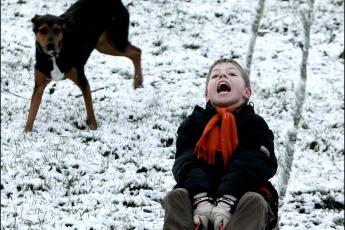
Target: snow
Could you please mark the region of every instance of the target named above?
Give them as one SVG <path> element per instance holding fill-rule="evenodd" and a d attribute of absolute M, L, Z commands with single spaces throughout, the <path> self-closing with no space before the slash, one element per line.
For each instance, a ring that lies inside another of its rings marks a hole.
<path fill-rule="evenodd" d="M 1 0 L 1 229 L 162 229 L 164 214 L 161 203 L 166 193 L 172 189 L 175 183 L 171 170 L 174 159 L 176 132 L 179 125 L 196 105 L 204 106 L 205 79 L 209 66 L 220 57 L 235 57 L 244 66 L 251 33 L 251 24 L 254 18 L 256 2 L 240 0 L 180 0 L 124 1 L 131 15 L 130 41 L 143 50 L 142 61 L 145 87 L 134 90 L 132 76 L 134 68 L 127 58 L 106 56 L 94 51 L 85 67 L 85 72 L 93 90 L 101 89 L 92 93 L 98 129 L 93 132 L 87 129 L 85 106 L 79 90 L 70 80 L 52 83 L 46 88 L 32 133 L 23 133 L 34 83 L 34 36 L 30 20 L 36 14 L 61 14 L 74 0 L 53 1 L 43 0 Z M 280 200 L 279 217 L 280 229 L 344 229 L 344 60 L 338 57 L 344 49 L 344 2 L 337 0 L 316 0 L 307 72 L 306 95 L 296 142 L 290 178 L 286 195 Z M 295 94 L 299 84 L 300 67 L 302 53 L 298 44 L 303 41 L 302 26 L 298 11 L 298 1 L 266 1 L 265 8 L 254 52 L 251 73 L 255 111 L 265 118 L 275 135 L 276 153 L 281 167 L 284 163 L 288 132 L 294 128 L 292 118 L 295 105 Z M 280 190 L 280 169 L 271 182 Z"/>

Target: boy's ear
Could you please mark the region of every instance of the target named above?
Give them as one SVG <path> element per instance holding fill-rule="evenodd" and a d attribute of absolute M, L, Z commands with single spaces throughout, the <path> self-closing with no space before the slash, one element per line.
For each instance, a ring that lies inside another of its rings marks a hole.
<path fill-rule="evenodd" d="M 250 87 L 246 87 L 243 94 L 244 98 L 247 100 L 251 97 L 252 93 L 252 91 Z"/>
<path fill-rule="evenodd" d="M 205 92 L 205 94 L 204 94 L 207 101 L 208 101 L 209 97 L 208 99 L 208 92 L 206 87 Z"/>

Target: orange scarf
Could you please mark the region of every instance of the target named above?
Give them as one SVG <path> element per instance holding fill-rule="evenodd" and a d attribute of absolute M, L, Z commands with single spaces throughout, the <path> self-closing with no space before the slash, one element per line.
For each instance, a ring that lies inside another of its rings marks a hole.
<path fill-rule="evenodd" d="M 217 108 L 218 113 L 213 116 L 207 124 L 200 139 L 199 140 L 196 145 L 194 153 L 196 154 L 198 159 L 202 158 L 210 164 L 215 164 L 215 156 L 217 151 L 221 152 L 223 159 L 224 163 L 224 167 L 226 167 L 230 158 L 236 149 L 238 145 L 238 140 L 237 127 L 234 115 L 230 111 L 225 108 Z M 217 123 L 221 120 L 221 126 Z"/>

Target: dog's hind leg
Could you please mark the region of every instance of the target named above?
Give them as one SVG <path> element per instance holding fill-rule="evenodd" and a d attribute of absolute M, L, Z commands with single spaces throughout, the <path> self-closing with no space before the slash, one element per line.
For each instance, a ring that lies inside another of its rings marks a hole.
<path fill-rule="evenodd" d="M 141 67 L 141 49 L 133 45 L 129 44 L 128 48 L 124 51 L 119 51 L 114 44 L 111 39 L 108 33 L 104 31 L 101 35 L 95 48 L 100 52 L 108 55 L 119 56 L 123 56 L 128 58 L 133 62 L 135 71 L 134 76 L 134 88 L 142 87 L 143 79 Z"/>
<path fill-rule="evenodd" d="M 35 84 L 33 93 L 31 99 L 30 107 L 28 117 L 25 128 L 24 132 L 31 132 L 33 127 L 33 124 L 37 115 L 38 110 L 42 99 L 42 96 L 46 87 L 51 80 L 44 74 L 37 69 L 35 69 L 35 74 L 34 72 L 35 78 Z"/>
<path fill-rule="evenodd" d="M 72 81 L 79 87 L 82 92 L 86 108 L 87 114 L 87 119 L 88 125 L 91 130 L 95 130 L 97 128 L 97 124 L 95 118 L 93 106 L 91 93 L 89 84 L 84 73 L 84 70 L 79 68 L 80 69 L 77 69 L 73 67 L 72 69 L 65 73 L 66 78 L 70 79 Z"/>

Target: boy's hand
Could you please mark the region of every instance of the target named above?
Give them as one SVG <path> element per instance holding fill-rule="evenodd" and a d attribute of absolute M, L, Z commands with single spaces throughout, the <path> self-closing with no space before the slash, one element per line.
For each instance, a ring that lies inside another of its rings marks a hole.
<path fill-rule="evenodd" d="M 204 227 L 202 228 L 207 230 L 211 212 L 214 207 L 212 203 L 212 198 L 208 197 L 206 192 L 205 192 L 197 194 L 193 198 L 193 220 L 195 224 L 199 226 L 203 226 Z"/>
<path fill-rule="evenodd" d="M 214 225 L 214 230 L 219 230 L 222 224 L 223 228 L 229 223 L 232 213 L 233 214 L 235 207 L 237 199 L 233 196 L 229 195 L 223 195 L 222 197 L 217 200 L 217 204 L 212 210 L 210 218 Z"/>

